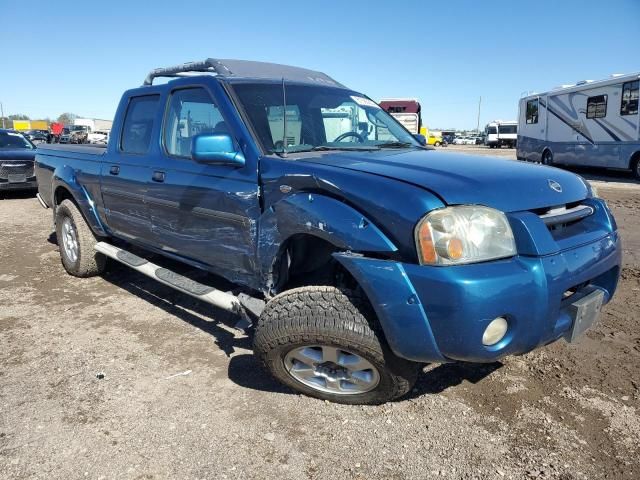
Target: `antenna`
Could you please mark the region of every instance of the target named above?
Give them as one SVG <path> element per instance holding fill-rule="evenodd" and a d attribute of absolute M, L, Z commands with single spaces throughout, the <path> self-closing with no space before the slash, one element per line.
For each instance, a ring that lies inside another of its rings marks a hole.
<path fill-rule="evenodd" d="M 287 144 L 286 140 L 287 120 L 286 121 L 287 113 L 286 95 L 285 80 L 282 76 L 282 81 L 283 103 L 283 137 L 282 141 L 283 145 L 283 150 L 282 154 L 285 158 L 287 155 Z"/>

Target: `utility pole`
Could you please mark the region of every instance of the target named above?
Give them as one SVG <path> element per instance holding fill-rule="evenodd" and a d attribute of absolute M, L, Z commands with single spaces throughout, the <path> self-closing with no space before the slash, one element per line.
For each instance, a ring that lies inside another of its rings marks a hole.
<path fill-rule="evenodd" d="M 479 100 L 478 109 L 477 124 L 477 128 L 476 130 L 479 135 L 480 130 L 479 129 L 480 120 L 481 106 L 482 97 L 480 96 Z"/>
<path fill-rule="evenodd" d="M 4 115 L 2 102 L 0 102 L 0 116 L 2 119 L 2 127 L 4 130 L 5 126 L 5 120 Z"/>

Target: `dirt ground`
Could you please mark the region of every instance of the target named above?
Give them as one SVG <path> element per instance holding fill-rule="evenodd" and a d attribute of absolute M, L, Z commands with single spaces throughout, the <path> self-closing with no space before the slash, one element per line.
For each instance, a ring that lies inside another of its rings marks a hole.
<path fill-rule="evenodd" d="M 600 195 L 606 199 L 617 217 L 625 247 L 625 262 L 618 294 L 605 309 L 598 325 L 576 344 L 559 342 L 526 355 L 490 365 L 453 364 L 427 367 L 409 398 L 379 407 L 340 406 L 297 395 L 279 386 L 262 371 L 251 356 L 250 340 L 231 330 L 232 318 L 113 263 L 103 277 L 82 280 L 65 275 L 51 229 L 51 212 L 43 210 L 30 194 L 3 194 L 0 204 L 0 479 L 152 479 L 163 478 L 206 479 L 317 479 L 492 478 L 640 479 L 640 186 L 624 175 L 595 174 Z"/>

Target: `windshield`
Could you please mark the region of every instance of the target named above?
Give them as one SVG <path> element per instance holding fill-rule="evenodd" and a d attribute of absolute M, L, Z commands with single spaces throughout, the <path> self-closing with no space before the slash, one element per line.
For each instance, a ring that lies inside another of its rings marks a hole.
<path fill-rule="evenodd" d="M 413 148 L 422 146 L 398 122 L 371 100 L 359 94 L 345 90 L 327 87 L 298 85 L 285 85 L 286 107 L 285 113 L 282 84 L 262 84 L 235 84 L 233 87 L 247 115 L 265 150 L 270 153 L 297 152 L 329 149 L 372 150 L 383 148 Z"/>
<path fill-rule="evenodd" d="M 33 149 L 34 147 L 22 134 L 14 132 L 8 132 L 0 131 L 0 149 Z"/>
<path fill-rule="evenodd" d="M 72 126 L 71 129 L 73 131 L 84 131 L 88 128 L 86 126 L 82 126 L 78 125 L 79 126 Z"/>

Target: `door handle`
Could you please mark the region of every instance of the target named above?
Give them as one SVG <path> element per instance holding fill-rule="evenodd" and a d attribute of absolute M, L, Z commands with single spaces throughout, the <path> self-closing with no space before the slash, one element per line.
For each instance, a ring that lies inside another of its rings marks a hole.
<path fill-rule="evenodd" d="M 156 182 L 164 182 L 165 178 L 165 172 L 159 171 L 155 171 L 152 176 L 152 180 Z"/>
<path fill-rule="evenodd" d="M 112 175 L 118 175 L 120 171 L 120 167 L 116 165 L 114 165 L 110 167 L 109 173 Z"/>

